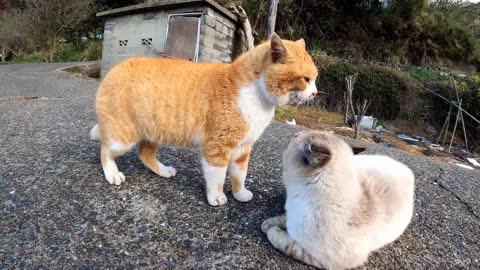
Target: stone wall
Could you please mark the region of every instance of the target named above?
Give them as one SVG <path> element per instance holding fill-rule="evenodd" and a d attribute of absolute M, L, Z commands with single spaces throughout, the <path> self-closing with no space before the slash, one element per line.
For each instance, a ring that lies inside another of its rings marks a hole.
<path fill-rule="evenodd" d="M 223 16 L 211 8 L 207 8 L 207 11 L 202 20 L 200 45 L 198 62 L 232 62 L 232 53 L 234 37 L 236 26 L 235 22 Z"/>

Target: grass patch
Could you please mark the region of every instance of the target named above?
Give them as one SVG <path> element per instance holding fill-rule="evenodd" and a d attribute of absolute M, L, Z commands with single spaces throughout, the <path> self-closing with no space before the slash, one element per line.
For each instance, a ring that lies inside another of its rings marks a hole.
<path fill-rule="evenodd" d="M 276 107 L 275 120 L 282 122 L 289 121 L 296 120 L 297 125 L 306 126 L 304 127 L 315 129 L 329 129 L 333 127 L 343 125 L 343 115 L 339 113 L 328 112 L 317 108 L 311 107 L 300 107 L 296 108 L 288 106 L 282 107 Z"/>
<path fill-rule="evenodd" d="M 286 120 L 291 121 L 295 119 L 297 125 L 312 129 L 329 131 L 333 131 L 338 135 L 353 138 L 355 131 L 351 128 L 345 127 L 343 120 L 343 114 L 325 111 L 312 107 L 298 107 L 298 108 L 286 106 L 276 108 L 275 120 L 285 123 Z M 393 147 L 415 155 L 424 155 L 421 148 L 414 147 L 402 141 L 396 137 L 395 133 L 389 134 L 384 133 L 382 137 L 384 142 L 389 144 Z M 366 129 L 362 129 L 360 136 L 363 141 L 373 142 L 371 135 Z"/>

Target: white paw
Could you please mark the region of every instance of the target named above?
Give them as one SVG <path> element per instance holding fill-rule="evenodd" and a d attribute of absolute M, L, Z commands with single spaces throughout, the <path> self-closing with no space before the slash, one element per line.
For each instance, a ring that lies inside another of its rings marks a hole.
<path fill-rule="evenodd" d="M 236 193 L 233 193 L 234 198 L 239 201 L 242 202 L 246 202 L 250 201 L 253 197 L 253 193 L 247 189 L 244 189 Z"/>
<path fill-rule="evenodd" d="M 212 206 L 218 206 L 225 205 L 227 202 L 227 198 L 225 194 L 223 193 L 219 193 L 221 194 L 207 195 L 207 197 L 208 203 Z"/>
<path fill-rule="evenodd" d="M 164 166 L 164 165 L 160 163 L 159 166 L 159 174 L 161 177 L 168 178 L 172 177 L 176 175 L 177 171 L 174 167 L 170 166 Z"/>
<path fill-rule="evenodd" d="M 111 184 L 116 185 L 121 185 L 124 181 L 125 183 L 125 177 L 123 173 L 121 172 L 113 172 L 115 173 L 110 173 L 105 175 L 107 181 Z"/>

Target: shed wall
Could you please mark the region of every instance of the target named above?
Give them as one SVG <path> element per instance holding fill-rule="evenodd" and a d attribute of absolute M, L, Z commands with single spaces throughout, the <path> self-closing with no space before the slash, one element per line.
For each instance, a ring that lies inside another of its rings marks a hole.
<path fill-rule="evenodd" d="M 105 24 L 103 40 L 102 63 L 102 75 L 104 74 L 116 64 L 127 58 L 134 56 L 139 56 L 158 57 L 153 48 L 163 52 L 165 44 L 169 14 L 185 13 L 196 12 L 205 13 L 205 8 L 200 7 L 196 8 L 186 8 L 163 10 L 107 18 Z M 152 42 L 151 47 L 142 44 L 142 39 L 151 38 Z M 127 46 L 119 46 L 119 40 L 128 40 Z"/>
<path fill-rule="evenodd" d="M 201 33 L 199 57 L 199 62 L 209 62 L 213 63 L 218 62 L 225 62 L 227 63 L 232 61 L 232 54 L 234 35 L 236 27 L 235 23 L 211 8 L 207 8 L 206 16 L 204 15 L 201 27 Z"/>
<path fill-rule="evenodd" d="M 169 14 L 190 13 L 194 13 L 198 12 L 203 14 L 200 31 L 199 50 L 198 62 L 230 62 L 232 52 L 235 28 L 235 23 L 210 7 L 190 7 L 186 8 L 182 8 L 154 11 L 106 18 L 103 38 L 102 65 L 102 76 L 116 64 L 127 58 L 134 56 L 160 57 L 153 49 L 163 52 L 165 46 Z M 142 44 L 142 39 L 148 39 L 151 38 L 151 47 Z M 119 41 L 127 41 L 127 46 L 120 46 Z"/>

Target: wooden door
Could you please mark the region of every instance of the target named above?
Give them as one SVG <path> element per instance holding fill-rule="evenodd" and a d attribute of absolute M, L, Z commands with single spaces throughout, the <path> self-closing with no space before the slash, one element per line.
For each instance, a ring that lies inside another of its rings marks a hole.
<path fill-rule="evenodd" d="M 200 17 L 185 16 L 178 15 L 170 17 L 169 21 L 167 38 L 165 48 L 165 55 L 170 57 L 181 58 L 196 61 L 197 54 L 198 36 Z"/>

